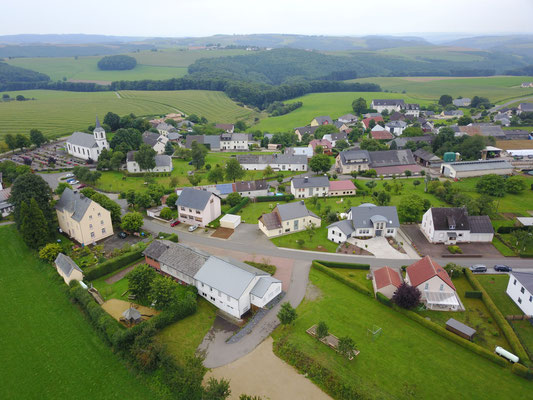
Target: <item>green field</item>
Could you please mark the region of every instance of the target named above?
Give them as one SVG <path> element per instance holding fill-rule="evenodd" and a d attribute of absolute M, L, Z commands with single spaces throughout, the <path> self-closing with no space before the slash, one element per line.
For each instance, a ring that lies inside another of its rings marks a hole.
<path fill-rule="evenodd" d="M 157 393 L 151 391 L 143 377 L 135 376 L 102 341 L 77 308 L 67 298 L 63 281 L 59 281 L 52 267 L 41 262 L 31 253 L 22 241 L 13 226 L 1 226 L 0 231 L 0 281 L 1 285 L 0 300 L 3 306 L 0 336 L 0 358 L 2 362 L 2 384 L 0 388 L 0 399 L 107 399 L 130 398 L 136 399 L 159 398 Z"/>
<path fill-rule="evenodd" d="M 39 129 L 49 137 L 58 137 L 70 134 L 75 130 L 86 129 L 89 125 L 94 124 L 95 116 L 99 115 L 101 119 L 109 111 L 122 115 L 133 113 L 138 116 L 157 115 L 179 111 L 189 114 L 194 113 L 207 118 L 210 122 L 231 123 L 239 119 L 246 119 L 253 118 L 257 113 L 239 106 L 231 100 L 222 92 L 194 90 L 176 91 L 122 91 L 117 93 L 113 92 L 74 92 L 39 90 L 8 92 L 11 97 L 21 94 L 28 98 L 33 98 L 37 100 L 23 101 L 0 102 L 0 139 L 6 134 L 28 133 L 33 128 Z"/>
<path fill-rule="evenodd" d="M 213 58 L 248 54 L 247 50 L 233 49 L 207 50 L 197 49 L 199 50 L 190 50 L 183 48 L 170 48 L 168 49 L 158 49 L 158 51 L 141 51 L 137 53 L 130 53 L 126 54 L 135 58 L 139 64 L 153 66 L 175 67 L 186 68 L 197 60 L 203 58 Z"/>
<path fill-rule="evenodd" d="M 434 398 L 467 399 L 507 399 L 511 396 L 522 399 L 529 398 L 533 387 L 532 383 L 512 374 L 509 369 L 503 368 L 444 338 L 393 310 L 312 268 L 309 281 L 320 290 L 320 296 L 314 301 L 305 300 L 297 309 L 298 317 L 294 325 L 287 328 L 280 328 L 273 333 L 276 340 L 286 333 L 290 342 L 342 378 L 343 382 L 356 387 L 369 398 L 390 399 L 430 399 Z M 305 330 L 320 321 L 326 322 L 330 332 L 339 337 L 347 335 L 353 339 L 361 352 L 353 362 L 342 358 L 331 349 L 308 335 Z M 373 342 L 366 331 L 374 325 L 381 327 L 383 334 Z"/>

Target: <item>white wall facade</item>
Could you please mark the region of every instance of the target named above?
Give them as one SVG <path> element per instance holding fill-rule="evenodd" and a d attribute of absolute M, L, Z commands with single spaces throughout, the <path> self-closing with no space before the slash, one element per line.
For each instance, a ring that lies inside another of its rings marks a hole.
<path fill-rule="evenodd" d="M 310 216 L 305 217 L 292 219 L 286 221 L 282 221 L 282 225 L 281 228 L 269 230 L 266 227 L 259 219 L 258 226 L 261 231 L 268 237 L 272 237 L 298 232 L 306 229 L 306 226 L 313 222 L 316 228 L 321 227 L 321 219 Z"/>
<path fill-rule="evenodd" d="M 178 206 L 178 210 L 179 214 L 178 219 L 180 222 L 192 225 L 197 224 L 202 227 L 204 227 L 212 221 L 219 217 L 221 214 L 221 205 L 220 198 L 213 194 L 212 195 L 204 209 L 195 209 L 191 207 Z"/>
<path fill-rule="evenodd" d="M 220 143 L 220 149 L 223 150 L 249 150 L 249 144 L 248 140 L 221 140 Z"/>
<path fill-rule="evenodd" d="M 241 296 L 241 299 L 236 299 L 200 281 L 196 281 L 196 286 L 200 295 L 220 309 L 236 318 L 240 318 L 244 314 L 243 309 L 250 308 L 250 300 L 249 289 L 248 292 L 248 300 L 246 303 L 245 295 Z"/>
<path fill-rule="evenodd" d="M 264 170 L 269 164 L 274 171 L 307 171 L 307 164 L 287 164 L 271 163 L 272 164 L 263 163 L 261 164 L 241 164 L 242 168 L 246 170 Z"/>
<path fill-rule="evenodd" d="M 349 237 L 341 230 L 337 227 L 331 227 L 329 228 L 328 229 L 328 234 L 327 239 L 338 244 L 346 242 Z"/>
<path fill-rule="evenodd" d="M 282 289 L 282 282 L 273 282 L 270 286 L 262 298 L 250 294 L 251 302 L 254 306 L 263 307 L 267 304 L 274 298 L 281 293 Z"/>
<path fill-rule="evenodd" d="M 524 314 L 529 316 L 533 316 L 533 293 L 531 293 L 524 287 L 521 284 L 514 276 L 511 272 L 509 281 L 506 292 L 516 304 L 524 313 Z"/>
<path fill-rule="evenodd" d="M 329 186 L 310 187 L 302 188 L 294 188 L 294 181 L 291 181 L 291 193 L 297 198 L 308 198 L 316 196 L 320 197 L 324 197 L 328 196 L 329 192 Z"/>
<path fill-rule="evenodd" d="M 170 172 L 172 171 L 172 167 L 171 165 L 163 166 L 157 166 L 154 168 L 150 170 L 142 170 L 139 165 L 136 161 L 128 161 L 127 164 L 127 171 L 130 173 L 135 173 L 156 172 Z"/>

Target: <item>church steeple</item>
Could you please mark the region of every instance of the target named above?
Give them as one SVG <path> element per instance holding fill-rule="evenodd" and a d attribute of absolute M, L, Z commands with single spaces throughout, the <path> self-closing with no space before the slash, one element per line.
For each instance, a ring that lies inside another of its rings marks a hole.
<path fill-rule="evenodd" d="M 98 116 L 96 116 L 96 123 L 95 128 L 93 132 L 93 135 L 99 148 L 101 149 L 105 148 L 109 148 L 108 141 L 107 143 L 105 131 L 101 125 Z"/>
<path fill-rule="evenodd" d="M 96 116 L 96 123 L 95 128 L 101 128 L 101 126 L 98 116 Z"/>

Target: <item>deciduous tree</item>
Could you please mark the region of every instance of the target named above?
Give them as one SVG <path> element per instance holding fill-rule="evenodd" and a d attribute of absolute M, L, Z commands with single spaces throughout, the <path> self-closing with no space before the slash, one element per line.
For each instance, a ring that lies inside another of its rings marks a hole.
<path fill-rule="evenodd" d="M 43 144 L 47 142 L 46 138 L 41 131 L 36 129 L 32 129 L 30 132 L 30 141 L 38 148 Z"/>
<path fill-rule="evenodd" d="M 442 106 L 443 107 L 445 107 L 453 103 L 453 98 L 449 95 L 441 95 L 439 99 L 438 104 Z"/>
<path fill-rule="evenodd" d="M 281 306 L 281 307 L 277 315 L 278 319 L 280 320 L 281 324 L 285 325 L 292 324 L 295 320 L 297 318 L 297 314 L 295 309 L 291 306 L 289 302 L 284 302 Z"/>
<path fill-rule="evenodd" d="M 157 276 L 157 274 L 153 268 L 146 264 L 141 264 L 143 265 L 136 266 L 132 271 L 128 273 L 127 277 L 128 281 L 128 288 L 131 293 L 141 300 L 146 300 L 151 290 L 152 283 Z"/>
<path fill-rule="evenodd" d="M 478 193 L 490 195 L 496 197 L 504 197 L 506 188 L 505 179 L 501 176 L 494 174 L 489 174 L 481 177 L 481 179 L 477 182 L 476 187 Z"/>
<path fill-rule="evenodd" d="M 353 357 L 355 349 L 356 351 L 357 349 L 355 343 L 350 337 L 346 336 L 339 338 L 338 348 L 337 349 L 339 353 L 343 356 L 347 358 L 349 358 Z"/>
<path fill-rule="evenodd" d="M 39 251 L 39 257 L 44 260 L 48 262 L 54 262 L 58 255 L 62 250 L 60 245 L 56 243 L 49 243 L 42 247 Z"/>
<path fill-rule="evenodd" d="M 237 192 L 232 192 L 234 193 L 231 193 L 227 196 L 226 201 L 231 207 L 233 207 L 240 203 L 242 199 L 241 195 Z"/>
<path fill-rule="evenodd" d="M 178 284 L 170 278 L 165 276 L 157 275 L 153 280 L 150 286 L 150 290 L 149 297 L 151 301 L 155 303 L 155 308 L 160 310 L 168 308 L 175 299 L 178 286 Z"/>
<path fill-rule="evenodd" d="M 140 146 L 140 150 L 136 152 L 134 157 L 136 162 L 138 163 L 141 170 L 149 171 L 155 168 L 156 164 L 155 160 L 156 152 L 151 146 L 144 144 Z"/>
<path fill-rule="evenodd" d="M 393 295 L 392 300 L 395 304 L 403 308 L 410 309 L 414 308 L 419 304 L 421 295 L 420 291 L 416 287 L 408 285 L 407 283 L 402 283 Z"/>
<path fill-rule="evenodd" d="M 178 198 L 178 195 L 174 192 L 169 195 L 168 196 L 166 200 L 166 205 L 172 209 L 176 209 L 176 202 Z"/>
<path fill-rule="evenodd" d="M 352 108 L 355 114 L 361 114 L 364 112 L 368 109 L 366 100 L 364 98 L 360 97 L 361 98 L 355 99 L 352 103 Z"/>
<path fill-rule="evenodd" d="M 426 210 L 424 208 L 424 201 L 420 196 L 416 195 L 411 195 L 404 198 L 401 202 L 398 207 L 398 215 L 402 222 L 417 222 L 421 220 L 423 214 Z"/>
<path fill-rule="evenodd" d="M 237 179 L 239 179 L 243 178 L 246 172 L 239 163 L 236 158 L 230 158 L 227 162 L 225 167 L 225 171 L 226 177 L 229 180 L 233 180 L 234 183 Z"/>
<path fill-rule="evenodd" d="M 329 334 L 327 325 L 324 321 L 320 321 L 317 326 L 316 331 L 316 335 L 318 339 L 321 339 L 325 337 Z"/>
<path fill-rule="evenodd" d="M 208 174 L 207 177 L 208 181 L 216 184 L 224 180 L 224 170 L 221 166 L 217 165 L 216 167 L 211 169 Z"/>
<path fill-rule="evenodd" d="M 331 167 L 332 161 L 330 157 L 326 155 L 322 154 L 317 154 L 313 156 L 309 162 L 309 167 L 312 171 L 316 173 L 322 172 L 327 173 Z"/>
<path fill-rule="evenodd" d="M 143 216 L 141 213 L 137 212 L 132 212 L 125 214 L 124 217 L 123 216 L 121 226 L 124 230 L 131 232 L 138 232 L 142 227 L 144 221 L 143 220 Z"/>

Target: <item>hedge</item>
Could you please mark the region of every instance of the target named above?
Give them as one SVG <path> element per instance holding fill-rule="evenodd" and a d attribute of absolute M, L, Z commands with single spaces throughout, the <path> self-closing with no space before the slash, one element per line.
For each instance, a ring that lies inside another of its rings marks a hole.
<path fill-rule="evenodd" d="M 256 203 L 257 202 L 261 202 L 280 201 L 291 201 L 295 199 L 294 195 L 290 194 L 284 194 L 286 195 L 276 196 L 259 196 L 255 198 Z"/>
<path fill-rule="evenodd" d="M 511 233 L 515 231 L 522 230 L 526 230 L 527 228 L 528 227 L 523 227 L 505 226 L 501 226 L 497 229 L 497 233 L 502 234 L 507 234 Z"/>
<path fill-rule="evenodd" d="M 226 214 L 235 214 L 245 206 L 247 205 L 250 200 L 248 197 L 244 197 L 239 203 L 228 210 Z"/>
<path fill-rule="evenodd" d="M 256 262 L 252 261 L 243 261 L 247 264 L 270 274 L 270 275 L 274 275 L 276 271 L 276 266 L 274 265 L 263 263 Z"/>
<path fill-rule="evenodd" d="M 392 301 L 383 294 L 381 292 L 377 292 L 376 295 L 377 300 L 383 304 L 388 305 L 386 306 L 392 307 Z"/>
<path fill-rule="evenodd" d="M 136 251 L 129 252 L 104 262 L 97 266 L 88 270 L 85 274 L 85 279 L 90 281 L 101 277 L 117 270 L 135 261 L 140 260 L 143 256 L 142 254 L 143 250 L 134 250 Z"/>
<path fill-rule="evenodd" d="M 502 331 L 505 337 L 509 343 L 514 353 L 519 357 L 521 361 L 527 365 L 529 364 L 529 359 L 527 353 L 523 347 L 517 336 L 493 301 L 474 275 L 469 269 L 465 269 L 465 276 L 474 289 L 482 293 L 481 299 Z"/>
<path fill-rule="evenodd" d="M 371 269 L 369 264 L 351 263 L 336 262 L 332 261 L 318 260 L 314 260 L 317 262 L 327 267 L 334 268 L 355 269 L 367 270 Z"/>
<path fill-rule="evenodd" d="M 530 369 L 518 363 L 514 363 L 512 367 L 512 372 L 517 375 L 529 380 L 533 380 L 533 370 Z"/>
<path fill-rule="evenodd" d="M 480 299 L 483 297 L 483 293 L 480 291 L 465 291 L 465 297 L 468 298 L 476 298 Z"/>
<path fill-rule="evenodd" d="M 157 237 L 159 238 L 163 238 L 170 241 L 177 243 L 179 242 L 178 234 L 174 233 L 159 232 Z"/>
<path fill-rule="evenodd" d="M 324 265 L 319 261 L 313 260 L 312 265 L 315 268 L 329 276 L 341 282 L 355 290 L 365 295 L 372 297 L 373 293 L 367 289 L 367 288 L 356 282 L 348 279 L 336 272 L 330 269 L 330 267 Z"/>

